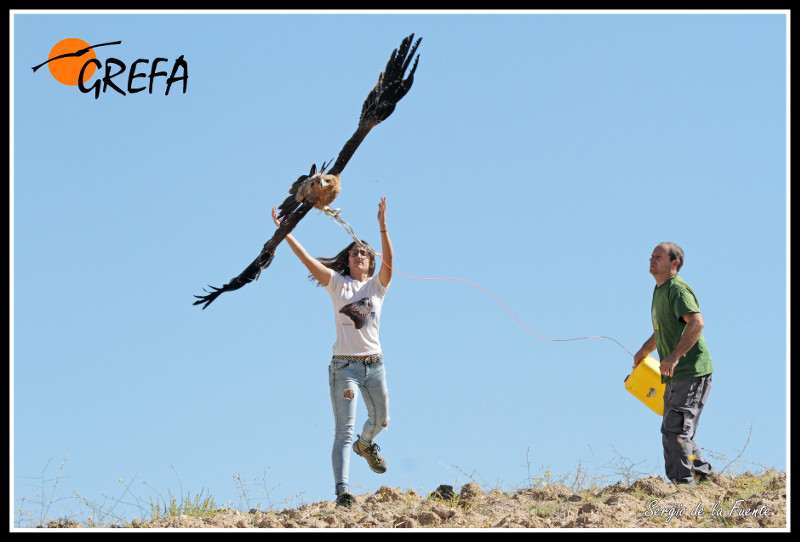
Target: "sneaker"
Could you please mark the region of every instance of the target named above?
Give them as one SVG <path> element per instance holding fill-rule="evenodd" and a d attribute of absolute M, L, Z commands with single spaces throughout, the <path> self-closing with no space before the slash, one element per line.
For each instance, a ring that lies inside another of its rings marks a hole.
<path fill-rule="evenodd" d="M 360 434 L 353 445 L 353 449 L 356 454 L 365 458 L 373 471 L 377 473 L 385 473 L 387 469 L 386 461 L 377 453 L 380 449 L 378 445 L 374 443 L 367 447 L 360 442 Z"/>
<path fill-rule="evenodd" d="M 349 508 L 354 506 L 355 502 L 355 498 L 351 493 L 347 492 L 337 494 L 336 505 L 338 507 L 345 507 Z"/>

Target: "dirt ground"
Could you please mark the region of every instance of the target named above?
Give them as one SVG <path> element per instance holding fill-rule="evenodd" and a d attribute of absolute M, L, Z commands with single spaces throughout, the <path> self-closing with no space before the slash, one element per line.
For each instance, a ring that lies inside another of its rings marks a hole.
<path fill-rule="evenodd" d="M 540 529 L 561 528 L 787 528 L 786 472 L 768 471 L 760 476 L 748 473 L 734 477 L 717 476 L 694 487 L 666 483 L 658 476 L 640 479 L 628 486 L 621 484 L 577 492 L 558 485 L 521 489 L 508 493 L 495 489 L 485 493 L 477 483 L 468 483 L 455 492 L 451 486 L 443 485 L 427 496 L 386 486 L 373 493 L 357 495 L 353 508 L 336 507 L 333 501 L 323 501 L 297 508 L 245 513 L 237 510 L 223 509 L 208 517 L 173 516 L 145 523 L 135 520 L 127 527 L 142 528 L 249 528 L 362 529 L 429 528 L 443 529 L 508 528 Z"/>

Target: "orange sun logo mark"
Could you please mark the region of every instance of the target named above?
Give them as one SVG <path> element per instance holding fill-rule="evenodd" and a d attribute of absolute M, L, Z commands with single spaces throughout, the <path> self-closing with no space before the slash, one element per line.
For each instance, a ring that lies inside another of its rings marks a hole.
<path fill-rule="evenodd" d="M 32 68 L 35 73 L 43 65 L 47 64 L 51 74 L 57 81 L 65 85 L 74 86 L 78 85 L 82 69 L 84 82 L 92 76 L 96 69 L 96 64 L 89 61 L 97 59 L 94 48 L 109 45 L 121 44 L 121 41 L 90 45 L 85 41 L 78 38 L 67 38 L 58 42 L 51 50 L 48 56 L 48 60 Z"/>
<path fill-rule="evenodd" d="M 48 56 L 49 62 L 48 66 L 51 74 L 56 80 L 65 85 L 75 86 L 78 85 L 78 80 L 81 70 L 88 60 L 96 59 L 96 55 L 94 51 L 88 43 L 78 38 L 66 38 L 57 43 L 51 50 Z M 89 79 L 96 70 L 96 66 L 93 63 L 86 67 L 83 76 L 85 80 Z M 87 51 L 79 56 L 60 56 L 73 53 Z"/>

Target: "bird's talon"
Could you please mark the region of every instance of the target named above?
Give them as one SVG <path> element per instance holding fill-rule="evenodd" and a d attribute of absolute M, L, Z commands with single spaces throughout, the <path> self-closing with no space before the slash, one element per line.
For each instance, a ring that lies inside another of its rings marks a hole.
<path fill-rule="evenodd" d="M 333 218 L 337 218 L 339 217 L 341 213 L 341 209 L 333 209 L 327 206 L 323 207 L 323 212 L 327 214 L 329 216 Z"/>

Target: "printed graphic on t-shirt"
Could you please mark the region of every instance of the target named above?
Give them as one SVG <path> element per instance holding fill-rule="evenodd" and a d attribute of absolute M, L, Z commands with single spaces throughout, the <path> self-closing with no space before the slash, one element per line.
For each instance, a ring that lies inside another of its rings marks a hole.
<path fill-rule="evenodd" d="M 356 329 L 361 329 L 365 324 L 373 306 L 372 301 L 368 298 L 363 298 L 361 300 L 348 304 L 341 308 L 339 312 L 349 317 L 352 321 Z"/>

